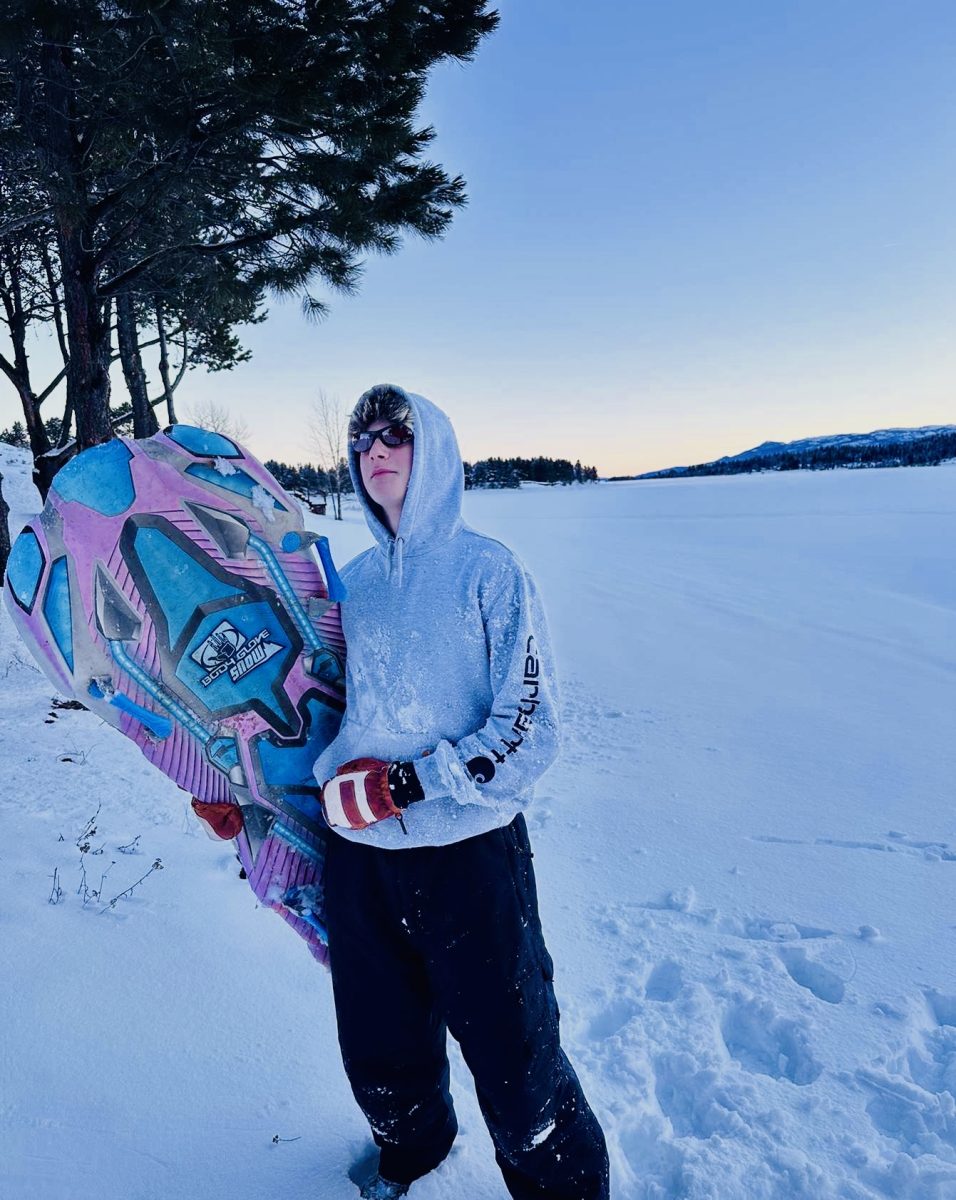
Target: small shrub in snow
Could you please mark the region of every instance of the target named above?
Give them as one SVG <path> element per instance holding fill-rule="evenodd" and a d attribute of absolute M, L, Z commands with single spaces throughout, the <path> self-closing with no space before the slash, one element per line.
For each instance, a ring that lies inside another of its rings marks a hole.
<path fill-rule="evenodd" d="M 142 877 L 112 899 L 100 909 L 100 915 L 113 909 L 119 900 L 127 898 L 132 895 L 133 891 L 145 881 L 150 875 L 156 871 L 164 869 L 161 859 L 157 858 L 149 869 Z"/>

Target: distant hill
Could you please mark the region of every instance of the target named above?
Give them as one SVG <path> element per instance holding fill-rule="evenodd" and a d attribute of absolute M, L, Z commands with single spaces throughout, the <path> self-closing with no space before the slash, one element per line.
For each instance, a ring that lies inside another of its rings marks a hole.
<path fill-rule="evenodd" d="M 956 424 L 907 429 L 901 428 L 878 430 L 864 434 L 844 434 L 802 439 L 787 443 L 769 441 L 733 456 L 726 456 L 708 463 L 677 467 L 631 476 L 614 477 L 618 479 L 645 479 L 807 469 L 830 469 L 838 467 L 887 467 L 935 465 L 956 457 Z"/>

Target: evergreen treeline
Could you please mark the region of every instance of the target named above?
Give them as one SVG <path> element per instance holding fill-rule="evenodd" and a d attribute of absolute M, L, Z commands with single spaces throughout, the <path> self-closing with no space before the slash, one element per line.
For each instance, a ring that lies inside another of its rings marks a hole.
<path fill-rule="evenodd" d="M 523 482 L 562 484 L 597 482 L 597 468 L 566 460 L 539 456 L 531 459 L 493 457 L 473 463 L 464 462 L 465 488 L 517 488 Z M 269 460 L 264 464 L 283 488 L 308 502 L 318 495 L 324 500 L 336 490 L 328 472 L 309 463 L 295 465 Z M 16 421 L 12 426 L 0 431 L 0 441 L 21 447 L 29 447 L 29 440 L 22 422 Z M 353 493 L 347 462 L 341 459 L 337 469 L 340 493 Z M 47 422 L 51 438 L 58 435 L 60 424 L 58 417 Z"/>
<path fill-rule="evenodd" d="M 517 488 L 524 481 L 551 484 L 566 484 L 598 481 L 596 468 L 576 462 L 539 456 L 533 459 L 492 457 L 475 463 L 464 462 L 465 488 Z M 286 490 L 308 501 L 318 495 L 325 499 L 333 490 L 327 472 L 309 464 L 291 465 L 271 460 L 264 464 Z M 353 492 L 346 461 L 342 460 L 338 467 L 343 492 Z"/>
<path fill-rule="evenodd" d="M 801 469 L 820 470 L 842 467 L 860 468 L 877 467 L 932 466 L 956 457 L 956 430 L 893 442 L 871 443 L 844 443 L 806 447 L 798 450 L 786 449 L 740 459 L 728 459 L 621 478 L 662 478 L 721 475 L 767 471 L 785 471 Z"/>
<path fill-rule="evenodd" d="M 540 456 L 530 459 L 493 457 L 473 463 L 464 462 L 465 488 L 516 488 L 523 482 L 531 482 L 566 485 L 571 483 L 596 482 L 598 478 L 596 468 L 582 465 L 579 459 L 575 463 L 562 459 L 555 459 Z"/>
<path fill-rule="evenodd" d="M 353 489 L 347 463 L 341 459 L 336 470 L 337 479 L 330 479 L 330 473 L 311 464 L 301 464 L 294 466 L 273 460 L 267 461 L 263 464 L 285 490 L 299 497 L 309 504 L 318 495 L 325 502 L 331 492 L 352 493 Z"/>
<path fill-rule="evenodd" d="M 20 448 L 30 449 L 30 438 L 23 421 L 15 420 L 12 425 L 0 431 L 0 442 Z M 114 406 L 114 429 L 117 434 L 124 436 L 132 436 L 132 407 L 127 404 Z M 52 445 L 56 445 L 63 432 L 63 421 L 58 417 L 52 417 L 43 422 L 43 428 Z M 121 420 L 124 415 L 129 419 Z"/>

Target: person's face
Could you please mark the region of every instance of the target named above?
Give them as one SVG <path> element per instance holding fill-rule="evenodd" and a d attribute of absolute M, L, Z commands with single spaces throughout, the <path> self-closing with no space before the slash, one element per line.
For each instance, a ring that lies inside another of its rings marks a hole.
<path fill-rule="evenodd" d="M 393 533 L 397 531 L 398 520 L 407 489 L 413 462 L 413 441 L 394 447 L 386 446 L 379 437 L 373 443 L 369 450 L 359 455 L 361 477 L 369 497 L 383 508 L 392 526 Z M 372 431 L 388 428 L 389 422 L 383 420 L 371 423 L 366 429 Z"/>

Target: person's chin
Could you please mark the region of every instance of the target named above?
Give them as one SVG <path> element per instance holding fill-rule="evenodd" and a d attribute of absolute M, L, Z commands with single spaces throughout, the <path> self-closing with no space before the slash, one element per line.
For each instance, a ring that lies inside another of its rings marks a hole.
<path fill-rule="evenodd" d="M 394 477 L 390 476 L 386 476 L 374 481 L 368 490 L 372 498 L 378 504 L 383 505 L 394 501 L 399 498 L 400 490 Z"/>

